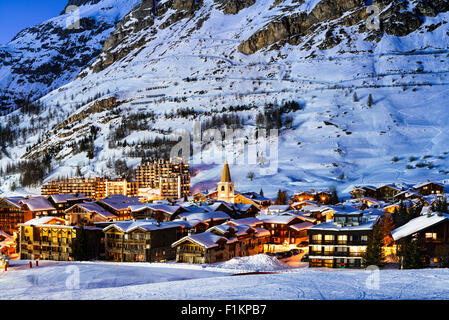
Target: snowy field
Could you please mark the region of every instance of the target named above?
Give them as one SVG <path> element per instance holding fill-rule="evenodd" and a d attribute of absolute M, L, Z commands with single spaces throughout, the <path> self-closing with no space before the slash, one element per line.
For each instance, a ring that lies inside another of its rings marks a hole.
<path fill-rule="evenodd" d="M 89 263 L 41 262 L 39 266 L 29 269 L 28 261 L 13 261 L 8 271 L 0 273 L 0 298 L 4 300 L 21 299 L 56 299 L 95 300 L 110 299 L 114 300 L 143 299 L 155 300 L 159 299 L 172 300 L 196 299 L 201 300 L 217 300 L 221 299 L 234 300 L 270 300 L 317 300 L 336 299 L 348 300 L 379 299 L 383 300 L 438 299 L 449 299 L 449 269 L 395 270 L 384 270 L 380 271 L 312 269 L 306 267 L 292 268 L 264 255 L 248 258 L 234 259 L 230 261 L 208 266 L 168 263 L 157 264 L 153 263 L 117 263 L 95 262 Z M 272 272 L 261 274 L 244 274 L 251 271 Z"/>

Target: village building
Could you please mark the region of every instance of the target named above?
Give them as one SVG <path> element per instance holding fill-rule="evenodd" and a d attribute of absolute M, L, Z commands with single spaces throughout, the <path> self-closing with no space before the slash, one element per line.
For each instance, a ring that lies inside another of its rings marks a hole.
<path fill-rule="evenodd" d="M 25 213 L 24 209 L 20 203 L 20 201 L 24 200 L 24 197 L 7 197 L 0 199 L 0 230 L 6 232 L 11 235 L 18 231 L 18 224 L 25 222 L 25 217 L 24 213 Z"/>
<path fill-rule="evenodd" d="M 58 211 L 48 199 L 39 195 L 38 197 L 26 197 L 22 200 L 19 201 L 19 203 L 22 207 L 24 211 L 24 223 L 39 216 L 58 216 Z"/>
<path fill-rule="evenodd" d="M 20 259 L 29 260 L 42 260 L 71 261 L 75 260 L 73 249 L 74 242 L 82 236 L 86 240 L 86 245 L 83 249 L 87 259 L 99 259 L 104 253 L 103 231 L 98 228 L 83 228 L 66 225 L 66 221 L 62 218 L 46 216 L 33 219 L 19 225 L 20 229 L 19 235 Z"/>
<path fill-rule="evenodd" d="M 48 196 L 58 194 L 82 194 L 88 198 L 96 200 L 104 198 L 106 195 L 106 180 L 108 179 L 95 177 L 96 178 L 83 178 L 63 179 L 51 181 L 43 185 L 41 189 L 41 196 Z"/>
<path fill-rule="evenodd" d="M 181 161 L 176 161 L 159 159 L 159 160 L 152 162 L 145 162 L 140 164 L 136 169 L 136 177 L 138 188 L 145 190 L 153 190 L 155 197 L 146 199 L 148 201 L 159 199 L 178 199 L 190 195 L 190 178 L 189 165 L 184 163 Z"/>
<path fill-rule="evenodd" d="M 391 234 L 394 241 L 398 244 L 398 242 L 404 239 L 411 240 L 416 239 L 421 240 L 424 246 L 423 259 L 424 264 L 428 266 L 434 266 L 439 263 L 439 259 L 437 251 L 439 247 L 447 247 L 449 244 L 449 215 L 444 213 L 439 213 L 428 211 L 427 213 L 411 220 L 409 222 L 402 226 L 393 230 Z"/>
<path fill-rule="evenodd" d="M 334 213 L 333 221 L 324 223 L 318 224 L 308 229 L 309 241 L 309 267 L 321 267 L 336 268 L 341 267 L 354 268 L 358 268 L 362 267 L 362 257 L 366 249 L 368 243 L 368 239 L 372 232 L 374 226 L 378 221 L 380 215 L 374 214 L 366 214 L 362 211 L 356 211 L 349 212 L 344 212 Z"/>
<path fill-rule="evenodd" d="M 312 226 L 312 224 L 308 222 L 305 224 L 302 223 L 306 222 L 298 216 L 292 215 L 259 215 L 257 218 L 263 222 L 263 228 L 269 231 L 270 235 L 270 244 L 278 245 L 286 247 L 295 247 L 295 245 L 307 239 L 307 233 L 303 230 L 305 230 Z"/>
<path fill-rule="evenodd" d="M 154 219 L 160 222 L 167 221 L 171 221 L 180 214 L 184 212 L 188 212 L 188 209 L 182 206 L 177 205 L 159 204 L 138 204 L 130 206 L 130 208 L 133 219 L 137 220 L 146 219 Z"/>
<path fill-rule="evenodd" d="M 435 194 L 443 194 L 444 192 L 445 186 L 442 184 L 428 181 L 426 182 L 420 183 L 413 186 L 413 189 L 417 191 L 421 195 L 425 196 Z"/>
<path fill-rule="evenodd" d="M 142 220 L 134 221 L 123 221 L 111 224 L 104 229 L 105 241 L 106 259 L 111 261 L 126 262 L 161 262 L 174 259 L 176 255 L 175 249 L 170 246 L 184 235 L 182 225 L 175 222 L 159 222 L 155 220 Z"/>
<path fill-rule="evenodd" d="M 366 197 L 369 198 L 373 198 L 373 199 L 377 198 L 377 188 L 373 186 L 354 186 L 353 190 L 351 191 L 350 192 L 352 198 L 355 199 Z"/>
<path fill-rule="evenodd" d="M 243 192 L 245 193 L 236 192 L 236 194 L 234 198 L 234 203 L 239 204 L 251 204 L 260 209 L 264 209 L 270 206 L 272 202 L 271 201 L 271 200 L 257 193 L 253 192 Z"/>
<path fill-rule="evenodd" d="M 78 203 L 82 203 L 91 200 L 82 194 L 56 194 L 48 197 L 49 202 L 55 207 L 58 212 L 58 216 L 64 216 L 64 212 L 69 208 Z"/>
<path fill-rule="evenodd" d="M 176 261 L 178 262 L 202 264 L 226 261 L 235 257 L 254 255 L 264 252 L 264 246 L 269 240 L 270 235 L 268 231 L 260 228 L 255 228 L 245 225 L 234 226 L 232 225 L 219 225 L 209 229 L 205 232 L 198 234 L 194 234 L 184 237 L 171 245 L 176 249 Z"/>
<path fill-rule="evenodd" d="M 130 206 L 140 205 L 142 204 L 137 197 L 129 197 L 122 195 L 112 195 L 107 198 L 101 199 L 95 202 L 99 205 L 108 211 L 114 214 L 117 218 L 114 219 L 114 221 L 121 221 L 126 220 L 133 219 L 133 217 Z"/>
<path fill-rule="evenodd" d="M 266 208 L 267 209 L 262 210 L 262 214 L 272 214 L 284 212 L 288 211 L 292 209 L 291 205 L 272 205 Z"/>
<path fill-rule="evenodd" d="M 221 181 L 218 184 L 217 191 L 218 193 L 217 200 L 222 201 L 229 203 L 234 203 L 235 191 L 234 187 L 234 183 L 231 178 L 228 162 L 226 161 L 223 169 Z"/>
<path fill-rule="evenodd" d="M 95 226 L 95 223 L 109 221 L 114 221 L 119 220 L 119 217 L 113 213 L 107 210 L 95 202 L 82 202 L 74 205 L 66 210 L 65 211 L 65 217 L 68 222 L 70 226 Z"/>
<path fill-rule="evenodd" d="M 387 184 L 377 188 L 377 199 L 380 200 L 390 202 L 394 201 L 394 197 L 402 191 L 404 191 L 399 187 L 394 184 Z"/>
<path fill-rule="evenodd" d="M 106 198 L 112 195 L 122 195 L 130 197 L 137 197 L 138 195 L 138 182 L 134 181 L 128 181 L 125 179 L 120 179 L 116 180 L 106 180 L 104 186 L 105 184 L 105 190 L 104 194 Z"/>

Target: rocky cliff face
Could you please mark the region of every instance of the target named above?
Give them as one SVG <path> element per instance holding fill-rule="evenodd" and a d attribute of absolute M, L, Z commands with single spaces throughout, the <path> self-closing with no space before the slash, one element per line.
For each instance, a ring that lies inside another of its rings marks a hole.
<path fill-rule="evenodd" d="M 28 28 L 22 31 L 5 47 L 0 49 L 0 102 L 0 111 L 12 110 L 24 100 L 33 100 L 73 80 L 79 72 L 88 66 L 102 51 L 104 43 L 122 17 L 132 6 L 132 1 L 119 9 L 109 6 L 115 1 L 85 0 L 72 0 L 67 4 L 80 6 L 79 28 L 67 28 L 74 22 L 73 17 L 63 11 L 60 16 L 33 27 Z"/>

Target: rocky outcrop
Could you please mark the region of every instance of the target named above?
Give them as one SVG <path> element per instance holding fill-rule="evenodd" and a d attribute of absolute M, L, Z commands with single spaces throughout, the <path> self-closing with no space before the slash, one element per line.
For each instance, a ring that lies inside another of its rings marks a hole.
<path fill-rule="evenodd" d="M 197 5 L 198 5 L 197 0 L 174 0 L 173 3 L 173 8 L 179 11 L 190 11 L 194 10 Z"/>
<path fill-rule="evenodd" d="M 255 4 L 255 0 L 215 0 L 215 2 L 219 4 L 219 9 L 223 11 L 224 14 L 236 14 L 241 10 L 245 8 L 247 8 Z"/>
<path fill-rule="evenodd" d="M 323 0 L 317 4 L 310 14 L 300 13 L 283 17 L 275 21 L 271 22 L 262 29 L 253 34 L 250 38 L 244 41 L 239 45 L 238 50 L 245 54 L 252 54 L 261 49 L 280 41 L 287 41 L 291 37 L 305 35 L 308 29 L 318 23 L 333 19 L 339 18 L 349 10 L 358 9 L 363 6 L 364 1 L 360 0 L 349 0 L 345 1 L 335 0 Z"/>
<path fill-rule="evenodd" d="M 55 127 L 54 130 L 58 130 L 62 129 L 68 125 L 77 122 L 81 121 L 88 117 L 92 114 L 112 110 L 119 106 L 119 105 L 123 103 L 122 101 L 118 101 L 114 96 L 109 98 L 105 99 L 94 102 L 93 104 L 82 111 L 71 116 Z"/>

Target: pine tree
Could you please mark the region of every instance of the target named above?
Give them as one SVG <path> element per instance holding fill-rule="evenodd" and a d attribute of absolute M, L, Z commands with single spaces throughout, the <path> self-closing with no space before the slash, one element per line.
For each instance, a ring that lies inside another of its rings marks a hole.
<path fill-rule="evenodd" d="M 382 234 L 383 240 L 384 245 L 387 246 L 392 245 L 394 241 L 391 235 L 391 232 L 396 228 L 392 217 L 390 213 L 386 213 L 381 219 L 379 226 L 380 230 Z"/>
<path fill-rule="evenodd" d="M 288 198 L 287 194 L 285 190 L 280 190 L 279 188 L 277 195 L 277 197 L 275 203 L 277 205 L 285 205 L 287 203 L 288 199 Z"/>
<path fill-rule="evenodd" d="M 376 224 L 373 229 L 372 233 L 369 237 L 366 250 L 362 258 L 362 266 L 367 267 L 371 265 L 382 266 L 385 260 L 383 249 L 383 238 L 382 234 L 378 225 Z"/>
<path fill-rule="evenodd" d="M 353 96 L 353 100 L 354 102 L 358 102 L 359 100 L 359 99 L 356 92 L 354 92 Z"/>
<path fill-rule="evenodd" d="M 368 99 L 368 106 L 371 107 L 374 103 L 374 102 L 373 98 L 371 94 L 369 94 Z"/>
<path fill-rule="evenodd" d="M 263 189 L 261 188 L 259 193 L 261 197 L 264 197 Z"/>
<path fill-rule="evenodd" d="M 88 260 L 89 255 L 88 254 L 88 247 L 87 240 L 84 227 L 81 225 L 78 231 L 78 235 L 77 238 L 72 241 L 72 255 L 75 261 L 84 261 Z"/>
<path fill-rule="evenodd" d="M 330 204 L 334 205 L 339 203 L 340 202 L 338 196 L 337 192 L 335 188 L 333 188 L 332 187 L 331 192 Z"/>
<path fill-rule="evenodd" d="M 418 269 L 423 267 L 422 259 L 423 257 L 423 248 L 420 240 L 415 238 L 411 239 L 405 238 L 398 242 L 399 246 L 398 254 L 401 258 L 401 267 L 404 269 Z"/>

